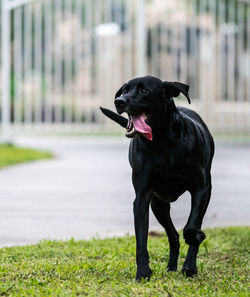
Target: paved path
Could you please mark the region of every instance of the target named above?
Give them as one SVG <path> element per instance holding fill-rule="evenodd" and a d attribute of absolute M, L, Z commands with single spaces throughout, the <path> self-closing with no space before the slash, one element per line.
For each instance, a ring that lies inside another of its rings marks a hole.
<path fill-rule="evenodd" d="M 128 138 L 71 138 L 23 138 L 17 139 L 17 144 L 24 146 L 52 150 L 56 156 L 55 160 L 42 161 L 10 167 L 6 169 L 0 170 L 0 246 L 32 243 L 44 238 L 65 239 L 73 237 L 77 239 L 98 236 L 104 236 L 121 235 L 127 233 L 133 233 L 133 225 L 132 204 L 134 197 L 134 193 L 131 183 L 131 171 L 127 160 Z M 213 195 L 203 225 L 205 227 L 249 224 L 250 180 L 250 145 L 217 144 L 213 170 Z M 190 194 L 185 194 L 178 201 L 172 204 L 172 215 L 177 228 L 183 228 L 190 210 Z M 163 230 L 150 214 L 150 230 Z"/>

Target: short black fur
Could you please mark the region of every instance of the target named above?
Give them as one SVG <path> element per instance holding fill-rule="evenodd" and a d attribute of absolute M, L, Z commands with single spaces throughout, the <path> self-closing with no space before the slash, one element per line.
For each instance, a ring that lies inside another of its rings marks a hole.
<path fill-rule="evenodd" d="M 137 269 L 136 280 L 143 278 L 149 279 L 152 273 L 149 264 L 149 257 L 147 249 L 148 224 L 149 220 L 149 204 L 157 219 L 166 231 L 170 246 L 170 253 L 167 270 L 176 271 L 179 252 L 179 235 L 172 222 L 170 215 L 170 203 L 175 201 L 187 190 L 191 195 L 191 211 L 183 232 L 184 240 L 190 246 L 181 272 L 187 276 L 194 276 L 197 272 L 196 259 L 199 247 L 206 235 L 201 229 L 202 221 L 210 199 L 212 186 L 210 170 L 214 153 L 214 141 L 206 125 L 197 113 L 187 108 L 181 107 L 176 107 L 173 98 L 177 96 L 182 92 L 187 98 L 190 104 L 188 92 L 188 86 L 180 83 L 163 82 L 157 78 L 149 76 L 132 79 L 121 87 L 116 94 L 115 103 L 118 114 L 125 112 L 129 115 L 138 115 L 143 113 L 147 115 L 146 122 L 152 128 L 153 140 L 149 140 L 140 133 L 136 133 L 130 144 L 129 159 L 132 169 L 132 179 L 136 195 L 134 203 L 134 218 L 136 238 L 136 255 Z M 108 116 L 124 127 L 127 119 L 110 111 Z"/>

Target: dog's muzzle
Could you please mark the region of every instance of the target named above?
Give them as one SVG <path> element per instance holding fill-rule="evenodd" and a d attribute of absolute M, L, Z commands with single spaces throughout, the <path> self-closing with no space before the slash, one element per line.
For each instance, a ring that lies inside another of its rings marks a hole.
<path fill-rule="evenodd" d="M 126 99 L 123 97 L 117 97 L 114 101 L 115 106 L 118 113 L 120 114 L 124 112 L 126 112 L 127 103 L 127 99 Z"/>

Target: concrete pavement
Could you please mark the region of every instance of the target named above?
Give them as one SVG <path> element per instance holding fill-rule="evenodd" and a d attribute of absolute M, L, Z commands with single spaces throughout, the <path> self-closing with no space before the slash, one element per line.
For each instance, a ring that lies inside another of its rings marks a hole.
<path fill-rule="evenodd" d="M 42 239 L 67 239 L 73 237 L 77 239 L 118 235 L 134 232 L 133 225 L 132 205 L 134 198 L 134 193 L 131 182 L 131 171 L 127 159 L 127 153 L 129 140 L 125 138 L 96 138 L 92 137 L 84 138 L 47 138 L 17 138 L 16 143 L 22 146 L 51 150 L 57 157 L 53 160 L 40 161 L 28 164 L 19 165 L 0 170 L 0 246 L 34 243 Z M 212 198 L 204 220 L 203 227 L 238 225 L 249 225 L 250 187 L 250 144 L 235 144 L 217 143 L 215 157 L 213 165 L 213 189 Z M 190 209 L 190 196 L 187 192 L 176 202 L 172 204 L 172 216 L 177 229 L 184 228 Z M 163 230 L 160 226 L 150 213 L 150 230 Z"/>

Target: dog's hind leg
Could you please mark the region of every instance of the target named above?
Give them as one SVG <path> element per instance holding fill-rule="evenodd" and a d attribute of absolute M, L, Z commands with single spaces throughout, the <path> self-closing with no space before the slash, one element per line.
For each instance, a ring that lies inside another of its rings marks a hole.
<path fill-rule="evenodd" d="M 205 233 L 199 229 L 201 229 L 202 221 L 208 205 L 210 199 L 211 193 L 211 183 L 210 180 L 208 184 L 203 190 L 191 194 L 192 198 L 192 202 L 191 211 L 188 221 L 183 231 L 183 235 L 186 242 L 189 246 L 187 256 L 182 269 L 182 273 L 188 276 L 192 276 L 197 274 L 196 260 L 200 244 L 205 238 Z"/>
<path fill-rule="evenodd" d="M 176 271 L 177 269 L 177 263 L 179 252 L 179 246 L 180 248 L 179 239 L 179 235 L 174 226 L 171 219 L 170 214 L 170 203 L 162 200 L 158 198 L 153 194 L 152 193 L 151 207 L 153 212 L 155 216 L 159 222 L 163 227 L 165 230 L 168 237 L 170 248 L 170 252 L 169 261 L 167 267 L 168 271 Z"/>

